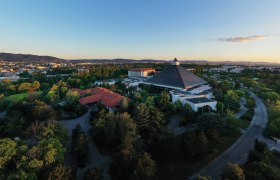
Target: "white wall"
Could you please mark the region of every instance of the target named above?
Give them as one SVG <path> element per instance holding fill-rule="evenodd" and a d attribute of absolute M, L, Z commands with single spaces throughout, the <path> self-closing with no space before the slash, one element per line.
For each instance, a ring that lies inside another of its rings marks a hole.
<path fill-rule="evenodd" d="M 217 109 L 216 108 L 217 102 L 216 101 L 212 102 L 208 102 L 202 103 L 194 104 L 191 102 L 186 100 L 187 104 L 189 104 L 195 112 L 197 112 L 199 107 L 200 108 L 207 106 L 209 106 L 213 109 L 211 110 L 214 110 L 216 111 Z"/>

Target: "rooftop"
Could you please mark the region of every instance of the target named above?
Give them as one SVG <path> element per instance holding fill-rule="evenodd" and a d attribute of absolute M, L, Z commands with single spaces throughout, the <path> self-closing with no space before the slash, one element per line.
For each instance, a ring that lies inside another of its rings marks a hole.
<path fill-rule="evenodd" d="M 92 88 L 84 90 L 78 89 L 72 89 L 72 91 L 76 91 L 82 96 L 86 95 L 88 93 L 91 95 L 84 97 L 80 98 L 79 102 L 82 104 L 89 104 L 93 103 L 100 102 L 104 105 L 109 108 L 118 106 L 121 102 L 124 97 L 117 93 L 113 92 L 110 90 L 105 88 L 99 87 L 95 88 Z"/>
<path fill-rule="evenodd" d="M 216 101 L 203 97 L 199 97 L 201 98 L 197 98 L 185 99 L 188 101 L 194 104 L 205 103 L 211 102 L 215 102 Z"/>
<path fill-rule="evenodd" d="M 161 72 L 158 74 L 157 74 L 145 82 L 147 83 L 154 84 L 154 85 L 165 86 L 183 89 L 187 89 L 200 85 L 207 83 L 206 81 L 189 71 L 179 65 L 177 65 L 178 60 L 176 59 L 173 61 L 177 63 L 176 65 L 172 65 L 165 69 Z"/>

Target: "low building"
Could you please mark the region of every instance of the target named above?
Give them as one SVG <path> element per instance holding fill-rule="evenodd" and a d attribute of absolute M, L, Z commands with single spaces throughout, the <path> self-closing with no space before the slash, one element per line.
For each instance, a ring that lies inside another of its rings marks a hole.
<path fill-rule="evenodd" d="M 98 86 L 105 85 L 105 84 L 109 85 L 113 85 L 117 82 L 115 80 L 111 79 L 109 80 L 95 81 L 95 83 L 94 84 Z"/>
<path fill-rule="evenodd" d="M 136 69 L 132 69 L 128 70 L 128 77 L 144 77 L 148 76 L 156 71 L 154 70 L 156 69 L 150 68 L 140 68 Z"/>
<path fill-rule="evenodd" d="M 105 88 L 99 87 L 95 88 L 92 88 L 84 90 L 78 89 L 72 89 L 72 91 L 77 91 L 79 94 L 82 98 L 79 99 L 79 102 L 82 104 L 86 105 L 96 103 L 100 103 L 102 104 L 111 111 L 118 107 L 123 99 L 127 97 L 125 97 L 120 95 L 120 94 L 113 92 L 110 90 Z M 81 96 L 86 96 L 84 97 Z"/>
<path fill-rule="evenodd" d="M 211 86 L 205 87 L 208 85 L 204 85 L 204 87 L 199 87 L 190 91 L 175 90 L 171 90 L 170 92 L 172 101 L 174 104 L 177 100 L 178 101 L 182 102 L 183 105 L 189 104 L 195 112 L 196 111 L 202 107 L 207 106 L 211 107 L 212 110 L 216 110 L 217 101 L 210 99 L 213 98 Z"/>
<path fill-rule="evenodd" d="M 150 77 L 129 77 L 124 79 L 123 79 L 122 83 L 126 85 L 127 89 L 129 87 L 137 87 L 142 83 Z"/>
<path fill-rule="evenodd" d="M 186 103 L 190 105 L 195 112 L 197 112 L 199 108 L 201 108 L 209 106 L 212 110 L 216 110 L 217 101 L 214 101 L 214 100 L 203 97 L 199 97 L 197 98 L 185 99 Z"/>

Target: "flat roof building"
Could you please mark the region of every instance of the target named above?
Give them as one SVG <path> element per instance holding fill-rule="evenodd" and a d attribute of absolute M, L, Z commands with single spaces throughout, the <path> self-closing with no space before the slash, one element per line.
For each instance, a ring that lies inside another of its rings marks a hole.
<path fill-rule="evenodd" d="M 132 69 L 128 70 L 128 77 L 145 77 L 150 75 L 150 74 L 155 72 L 155 69 L 151 68 L 139 68 L 135 69 Z"/>

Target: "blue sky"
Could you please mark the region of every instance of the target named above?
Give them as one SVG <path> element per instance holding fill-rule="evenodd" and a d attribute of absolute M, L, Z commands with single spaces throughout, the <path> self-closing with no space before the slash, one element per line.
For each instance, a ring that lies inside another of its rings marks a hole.
<path fill-rule="evenodd" d="M 169 60 L 175 57 L 182 59 L 227 60 L 243 60 L 280 62 L 280 0 L 236 0 L 232 1 L 220 0 L 140 0 L 49 0 L 0 0 L 1 5 L 0 16 L 0 52 L 25 53 L 44 55 L 50 55 L 68 59 L 85 58 L 125 58 L 144 59 L 148 58 Z"/>

